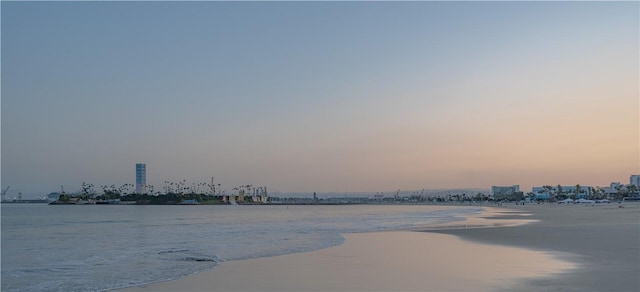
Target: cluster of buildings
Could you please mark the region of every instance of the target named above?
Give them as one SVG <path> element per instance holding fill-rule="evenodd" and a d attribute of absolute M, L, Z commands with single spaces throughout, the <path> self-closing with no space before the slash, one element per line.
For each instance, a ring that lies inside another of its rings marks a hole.
<path fill-rule="evenodd" d="M 565 199 L 571 199 L 575 200 L 586 199 L 608 199 L 606 198 L 620 199 L 624 197 L 640 200 L 640 175 L 631 175 L 628 185 L 617 182 L 613 182 L 607 187 L 596 187 L 585 185 L 559 185 L 553 186 L 549 185 L 539 186 L 534 186 L 530 192 L 526 193 L 522 192 L 519 185 L 503 186 L 492 186 L 490 196 L 497 200 L 544 200 L 557 201 Z M 266 188 L 236 188 L 237 192 L 228 196 L 224 195 L 222 197 L 223 202 L 232 203 L 237 203 L 246 202 L 249 196 L 249 201 L 266 203 L 268 199 L 267 193 Z M 135 187 L 136 193 L 141 194 L 147 193 L 146 172 L 146 163 L 136 163 L 136 182 Z M 314 193 L 314 201 L 317 200 Z"/>
<path fill-rule="evenodd" d="M 241 187 L 233 189 L 234 193 L 229 195 L 222 194 L 221 198 L 222 202 L 234 204 L 235 203 L 245 203 L 249 202 L 256 203 L 268 203 L 268 196 L 266 187 L 251 188 L 251 186 L 241 186 Z M 138 194 L 145 194 L 149 191 L 147 189 L 146 170 L 146 163 L 136 163 L 136 168 L 135 191 Z M 189 203 L 194 203 L 193 200 L 185 200 Z M 211 187 L 214 187 L 212 179 Z"/>
<path fill-rule="evenodd" d="M 497 199 L 507 199 L 519 196 L 526 200 L 552 200 L 560 198 L 569 198 L 577 200 L 581 199 L 602 198 L 617 198 L 626 197 L 630 199 L 640 199 L 640 175 L 631 175 L 629 184 L 626 185 L 619 182 L 613 182 L 607 187 L 596 187 L 585 185 L 564 186 L 560 185 L 553 186 L 549 185 L 541 186 L 534 186 L 530 192 L 526 194 L 520 191 L 519 185 L 505 186 L 492 186 L 490 195 Z"/>

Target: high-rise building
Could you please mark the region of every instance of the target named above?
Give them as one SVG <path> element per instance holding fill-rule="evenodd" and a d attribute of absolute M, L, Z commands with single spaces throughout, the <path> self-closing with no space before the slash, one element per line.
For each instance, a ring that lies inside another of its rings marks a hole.
<path fill-rule="evenodd" d="M 631 185 L 635 185 L 636 187 L 640 187 L 640 175 L 631 175 L 630 178 L 630 183 Z"/>
<path fill-rule="evenodd" d="M 136 166 L 136 193 L 141 194 L 146 193 L 146 164 L 142 163 L 137 163 Z"/>

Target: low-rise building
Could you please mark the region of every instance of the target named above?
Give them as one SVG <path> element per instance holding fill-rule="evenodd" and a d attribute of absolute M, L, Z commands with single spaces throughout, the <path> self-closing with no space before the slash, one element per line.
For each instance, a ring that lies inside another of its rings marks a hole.
<path fill-rule="evenodd" d="M 606 196 L 610 197 L 614 197 L 618 195 L 619 192 L 626 190 L 626 187 L 619 182 L 611 182 L 609 187 L 604 187 L 602 188 Z"/>
<path fill-rule="evenodd" d="M 496 199 L 502 199 L 507 198 L 507 197 L 519 192 L 519 185 L 514 185 L 510 186 L 492 186 L 491 191 L 491 195 Z"/>
<path fill-rule="evenodd" d="M 532 188 L 532 192 L 535 200 L 548 200 L 554 197 L 564 196 L 576 199 L 587 198 L 591 196 L 591 191 L 592 187 L 590 186 L 574 185 L 576 186 L 541 186 Z"/>

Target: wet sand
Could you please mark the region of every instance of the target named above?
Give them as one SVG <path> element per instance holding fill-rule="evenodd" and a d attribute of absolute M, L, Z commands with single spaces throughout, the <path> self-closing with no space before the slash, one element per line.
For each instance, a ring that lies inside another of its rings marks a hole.
<path fill-rule="evenodd" d="M 125 291 L 640 291 L 640 204 L 624 204 L 625 208 L 618 208 L 617 204 L 591 206 L 577 205 L 535 205 L 488 208 L 485 214 L 461 222 L 421 229 L 429 232 L 402 231 L 350 234 L 345 234 L 346 242 L 342 245 L 316 251 L 266 258 L 227 262 L 212 270 L 178 280 L 131 288 Z M 534 222 L 522 226 L 523 220 Z"/>
<path fill-rule="evenodd" d="M 227 262 L 212 270 L 178 280 L 134 288 L 126 291 L 493 291 L 497 288 L 509 288 L 519 279 L 529 279 L 546 275 L 550 272 L 574 268 L 573 264 L 555 259 L 547 253 L 517 248 L 468 242 L 451 235 L 408 231 L 347 234 L 343 245 L 317 251 L 266 258 Z"/>
<path fill-rule="evenodd" d="M 523 218 L 538 220 L 534 223 L 513 227 L 489 228 L 464 228 L 441 230 L 429 230 L 433 232 L 454 235 L 466 240 L 482 243 L 523 247 L 533 250 L 555 251 L 558 258 L 577 263 L 578 268 L 556 276 L 516 282 L 518 283 L 509 290 L 521 291 L 640 291 L 640 203 L 622 203 L 623 209 L 617 203 L 589 205 L 567 205 L 549 204 L 543 205 L 509 206 L 496 209 L 505 213 L 493 216 L 493 220 L 509 220 Z M 523 212 L 532 216 L 522 216 Z"/>

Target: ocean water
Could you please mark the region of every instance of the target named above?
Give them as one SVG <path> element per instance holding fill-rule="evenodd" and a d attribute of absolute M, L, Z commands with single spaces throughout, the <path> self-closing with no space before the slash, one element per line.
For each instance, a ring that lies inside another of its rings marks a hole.
<path fill-rule="evenodd" d="M 4 204 L 1 208 L 1 291 L 102 291 L 173 279 L 213 268 L 224 261 L 263 257 L 315 250 L 341 244 L 343 240 L 342 233 L 405 229 L 461 220 L 465 215 L 483 211 L 478 207 L 452 207 L 409 205 L 279 206 L 125 206 L 113 205 L 53 206 L 41 204 Z"/>

